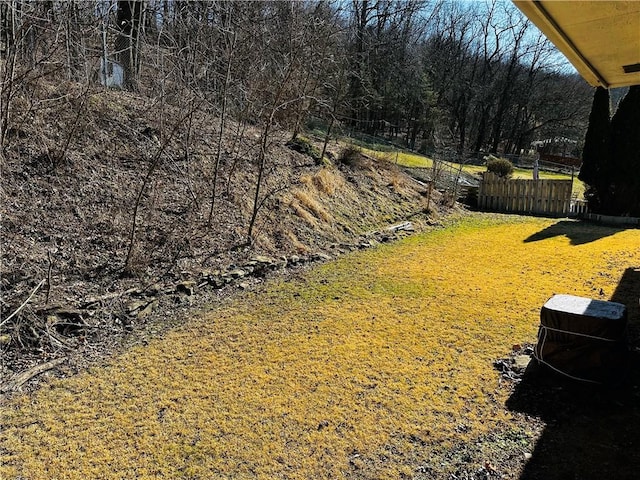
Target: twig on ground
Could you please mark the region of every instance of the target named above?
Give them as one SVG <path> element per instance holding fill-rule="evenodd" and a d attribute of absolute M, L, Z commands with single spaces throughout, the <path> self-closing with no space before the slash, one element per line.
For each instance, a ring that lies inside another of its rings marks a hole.
<path fill-rule="evenodd" d="M 80 307 L 82 309 L 88 308 L 89 306 L 97 304 L 102 302 L 106 300 L 110 300 L 116 298 L 130 294 L 138 291 L 139 289 L 134 287 L 120 292 L 114 292 L 97 297 L 93 297 L 85 299 L 81 302 Z"/>
<path fill-rule="evenodd" d="M 54 368 L 63 363 L 67 360 L 67 357 L 61 357 L 35 366 L 16 375 L 0 386 L 0 393 L 7 393 L 16 389 L 31 379 L 38 375 Z"/>
<path fill-rule="evenodd" d="M 40 281 L 40 282 L 34 289 L 25 301 L 10 315 L 4 320 L 0 323 L 0 328 L 15 316 L 23 309 L 42 286 L 46 281 L 46 279 L 44 279 Z"/>
<path fill-rule="evenodd" d="M 51 284 L 52 264 L 51 251 L 47 252 L 49 262 L 47 274 L 47 285 L 45 302 L 45 306 L 48 305 L 49 301 L 50 294 L 51 288 Z"/>

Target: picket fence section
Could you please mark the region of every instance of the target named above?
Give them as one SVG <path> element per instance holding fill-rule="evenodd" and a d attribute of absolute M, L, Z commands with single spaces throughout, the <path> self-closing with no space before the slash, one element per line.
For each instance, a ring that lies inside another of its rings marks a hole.
<path fill-rule="evenodd" d="M 507 179 L 499 177 L 492 173 L 486 172 L 479 186 L 478 197 L 478 206 L 481 210 L 485 210 L 509 213 L 519 213 L 561 217 L 570 215 L 572 186 L 572 180 L 541 180 Z"/>

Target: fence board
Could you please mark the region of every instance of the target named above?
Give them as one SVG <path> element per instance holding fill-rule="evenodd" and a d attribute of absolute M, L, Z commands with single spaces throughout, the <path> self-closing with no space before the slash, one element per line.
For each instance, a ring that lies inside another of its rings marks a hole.
<path fill-rule="evenodd" d="M 492 173 L 486 172 L 479 186 L 478 203 L 479 209 L 510 213 L 517 213 L 536 214 L 550 216 L 569 216 L 571 203 L 572 180 L 541 180 L 507 179 L 499 177 Z"/>

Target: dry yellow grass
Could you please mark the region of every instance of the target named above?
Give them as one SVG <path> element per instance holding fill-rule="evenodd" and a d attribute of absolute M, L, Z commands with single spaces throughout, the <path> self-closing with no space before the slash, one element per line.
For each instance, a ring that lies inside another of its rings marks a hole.
<path fill-rule="evenodd" d="M 309 253 L 309 247 L 301 242 L 295 234 L 294 232 L 288 231 L 284 232 L 285 237 L 289 240 L 290 244 L 296 249 L 298 253 Z"/>
<path fill-rule="evenodd" d="M 341 189 L 344 185 L 345 181 L 341 175 L 337 175 L 332 169 L 326 167 L 319 170 L 313 177 L 313 181 L 319 191 L 329 195 L 333 195 L 337 189 Z"/>
<path fill-rule="evenodd" d="M 295 190 L 293 193 L 294 198 L 298 201 L 301 206 L 310 211 L 319 219 L 325 222 L 330 223 L 332 219 L 329 214 L 312 195 L 312 194 L 306 191 L 300 190 Z M 298 211 L 296 208 L 296 214 Z"/>
<path fill-rule="evenodd" d="M 71 379 L 55 381 L 32 396 L 19 397 L 2 407 L 3 435 L 0 444 L 0 479 L 241 478 L 411 478 L 419 464 L 430 461 L 438 478 L 438 455 L 460 442 L 471 442 L 485 432 L 512 429 L 512 414 L 504 408 L 507 390 L 499 387 L 499 374 L 491 368 L 493 360 L 510 352 L 513 343 L 534 342 L 540 305 L 555 292 L 610 296 L 625 267 L 640 265 L 640 230 L 620 231 L 557 220 L 475 216 L 456 225 L 374 250 L 353 254 L 308 273 L 300 281 L 272 283 L 261 292 L 213 309 L 160 339 L 131 349 L 104 367 L 94 368 Z M 540 240 L 524 242 L 541 231 Z"/>
<path fill-rule="evenodd" d="M 300 176 L 300 182 L 310 191 L 316 191 L 330 196 L 334 195 L 337 189 L 341 189 L 345 183 L 344 177 L 336 173 L 334 169 L 329 167 L 322 167 L 315 173 L 313 175 L 307 174 Z"/>
<path fill-rule="evenodd" d="M 296 200 L 292 200 L 290 204 L 293 210 L 297 216 L 303 220 L 308 224 L 313 227 L 317 227 L 317 221 L 315 216 L 307 210 Z"/>
<path fill-rule="evenodd" d="M 311 188 L 313 185 L 313 175 L 307 174 L 305 174 L 300 176 L 300 182 L 308 188 Z"/>

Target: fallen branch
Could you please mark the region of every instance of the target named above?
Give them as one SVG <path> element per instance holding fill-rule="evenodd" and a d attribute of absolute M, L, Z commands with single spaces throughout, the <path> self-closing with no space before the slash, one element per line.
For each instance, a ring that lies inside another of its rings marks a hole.
<path fill-rule="evenodd" d="M 403 231 L 407 231 L 411 232 L 416 230 L 415 229 L 412 223 L 408 221 L 406 221 L 399 224 L 387 227 L 385 230 L 395 232 L 403 230 Z"/>
<path fill-rule="evenodd" d="M 12 377 L 12 378 L 0 386 L 0 393 L 5 394 L 18 388 L 36 376 L 54 368 L 63 363 L 67 360 L 67 357 L 61 357 L 33 367 Z"/>
<path fill-rule="evenodd" d="M 131 288 L 124 291 L 119 292 L 115 292 L 107 294 L 97 297 L 91 297 L 84 300 L 80 303 L 80 308 L 83 309 L 95 304 L 100 303 L 107 300 L 111 300 L 123 296 L 140 291 L 136 288 Z"/>
<path fill-rule="evenodd" d="M 12 314 L 7 317 L 4 321 L 0 322 L 0 327 L 1 327 L 19 313 L 28 303 L 31 299 L 46 281 L 46 279 L 44 279 L 40 281 L 40 282 L 34 289 L 28 297 Z"/>

